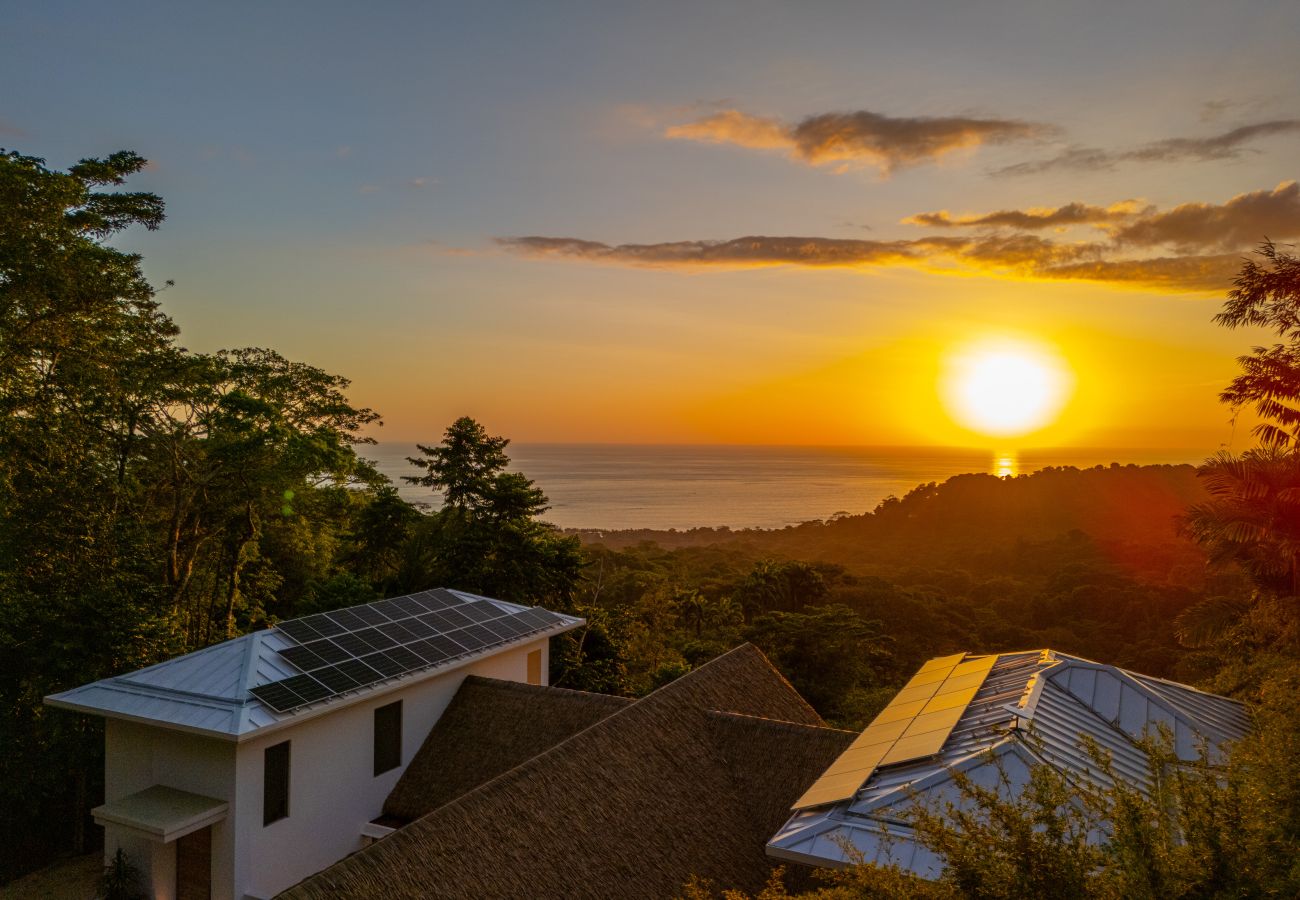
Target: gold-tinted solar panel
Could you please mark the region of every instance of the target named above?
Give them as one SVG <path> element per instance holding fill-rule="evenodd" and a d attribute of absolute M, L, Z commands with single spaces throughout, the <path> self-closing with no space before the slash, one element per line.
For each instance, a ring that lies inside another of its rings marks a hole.
<path fill-rule="evenodd" d="M 851 799 L 879 766 L 896 764 L 935 755 L 940 751 L 996 661 L 996 655 L 968 658 L 965 653 L 929 660 L 870 724 L 799 799 L 792 808 L 798 810 Z"/>

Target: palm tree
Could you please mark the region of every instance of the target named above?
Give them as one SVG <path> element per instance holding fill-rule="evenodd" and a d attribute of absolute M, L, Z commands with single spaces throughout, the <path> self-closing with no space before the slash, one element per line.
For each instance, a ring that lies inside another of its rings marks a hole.
<path fill-rule="evenodd" d="M 1207 461 L 1200 471 L 1212 500 L 1192 507 L 1183 521 L 1184 531 L 1208 550 L 1212 563 L 1233 561 L 1239 564 L 1262 589 L 1293 597 L 1300 596 L 1300 448 L 1272 445 L 1234 455 L 1223 451 Z"/>
<path fill-rule="evenodd" d="M 1300 260 L 1295 255 L 1279 251 L 1273 242 L 1265 241 L 1256 252 L 1268 263 L 1264 266 L 1249 258 L 1245 261 L 1223 308 L 1214 318 L 1215 322 L 1226 327 L 1266 327 L 1287 341 L 1267 347 L 1257 346 L 1238 360 L 1243 370 L 1219 397 L 1235 410 L 1252 403 L 1263 421 L 1252 430 L 1265 446 L 1283 447 L 1300 445 Z"/>

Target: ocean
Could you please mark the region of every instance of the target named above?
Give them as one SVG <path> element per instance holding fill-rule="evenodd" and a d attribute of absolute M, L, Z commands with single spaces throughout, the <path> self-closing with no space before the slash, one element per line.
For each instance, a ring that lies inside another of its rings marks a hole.
<path fill-rule="evenodd" d="M 1087 467 L 1112 464 L 1201 463 L 1209 450 L 1083 449 L 1039 450 L 997 454 L 971 449 L 872 447 L 792 447 L 709 445 L 512 444 L 507 448 L 514 469 L 534 480 L 546 493 L 552 506 L 543 518 L 559 527 L 594 529 L 684 529 L 703 526 L 777 528 L 845 513 L 859 514 L 873 510 L 886 496 L 900 496 L 921 484 L 975 471 L 1017 476 L 1049 466 Z M 438 504 L 431 490 L 401 482 L 399 476 L 417 473 L 404 459 L 417 453 L 415 445 L 392 442 L 358 448 L 394 482 L 406 500 Z"/>

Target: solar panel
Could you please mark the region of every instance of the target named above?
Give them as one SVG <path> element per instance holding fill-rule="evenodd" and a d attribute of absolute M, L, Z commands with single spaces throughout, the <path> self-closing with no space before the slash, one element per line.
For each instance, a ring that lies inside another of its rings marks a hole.
<path fill-rule="evenodd" d="M 395 606 L 406 616 L 413 616 L 421 614 L 427 611 L 425 607 L 416 596 L 406 596 L 391 599 L 391 603 Z"/>
<path fill-rule="evenodd" d="M 482 646 L 487 646 L 502 642 L 499 637 L 483 625 L 470 625 L 460 631 L 462 633 L 476 641 Z"/>
<path fill-rule="evenodd" d="M 329 637 L 346 632 L 348 629 L 323 614 L 318 614 L 298 620 L 308 625 L 322 636 Z"/>
<path fill-rule="evenodd" d="M 289 620 L 278 624 L 277 628 L 295 640 L 301 643 L 317 639 L 324 636 L 318 632 L 303 620 Z"/>
<path fill-rule="evenodd" d="M 284 712 L 301 705 L 306 702 L 296 694 L 285 687 L 282 682 L 274 682 L 269 684 L 255 687 L 250 689 L 250 693 L 278 712 Z"/>
<path fill-rule="evenodd" d="M 404 666 L 383 652 L 377 652 L 364 657 L 359 660 L 374 669 L 386 678 L 397 676 L 407 671 Z"/>
<path fill-rule="evenodd" d="M 438 632 L 446 631 L 459 627 L 464 622 L 458 622 L 441 611 L 435 611 L 420 616 L 415 621 L 427 624 Z"/>
<path fill-rule="evenodd" d="M 401 609 L 401 605 L 394 599 L 378 601 L 369 605 L 369 609 L 385 616 L 390 619 L 398 619 L 406 617 L 408 615 Z"/>
<path fill-rule="evenodd" d="M 485 599 L 467 599 L 439 589 L 280 622 L 275 629 L 292 644 L 276 652 L 301 673 L 252 689 L 249 693 L 280 713 L 425 668 L 441 665 L 470 653 L 520 639 L 564 620 L 541 608 L 503 608 Z"/>
<path fill-rule="evenodd" d="M 461 604 L 462 601 L 445 591 L 439 590 L 427 592 L 422 598 L 424 604 L 431 610 L 438 610 Z"/>
<path fill-rule="evenodd" d="M 416 619 L 404 620 L 401 624 L 413 637 L 413 639 L 421 639 L 429 637 L 438 632 L 438 630 L 429 624 Z"/>
<path fill-rule="evenodd" d="M 352 609 L 344 609 L 330 612 L 325 615 L 348 631 L 352 631 L 366 626 L 367 622 L 358 615 Z"/>
<path fill-rule="evenodd" d="M 486 642 L 472 634 L 468 633 L 466 629 L 461 629 L 451 632 L 448 636 L 455 640 L 459 644 L 471 651 L 480 649 L 485 646 Z"/>
<path fill-rule="evenodd" d="M 453 654 L 440 650 L 432 640 L 422 640 L 409 645 L 405 648 L 420 656 L 428 665 L 433 665 L 450 658 Z"/>
<path fill-rule="evenodd" d="M 489 604 L 478 602 L 468 603 L 457 610 L 467 616 L 474 621 L 480 623 L 499 616 L 501 613 L 494 607 Z"/>
<path fill-rule="evenodd" d="M 362 606 L 360 607 L 353 607 L 350 611 L 366 625 L 377 625 L 389 621 L 389 618 L 377 610 L 370 606 Z"/>
<path fill-rule="evenodd" d="M 353 657 L 365 655 L 378 649 L 367 640 L 362 632 L 354 632 L 349 634 L 341 635 L 334 639 L 335 643 L 346 651 Z"/>
<path fill-rule="evenodd" d="M 870 724 L 799 799 L 792 808 L 798 810 L 851 799 L 879 767 L 912 761 L 937 754 L 972 701 L 997 659 L 996 655 L 966 659 L 965 653 L 928 661 Z"/>
<path fill-rule="evenodd" d="M 336 664 L 351 658 L 353 654 L 349 653 L 331 639 L 316 641 L 303 645 L 304 649 L 310 650 L 328 664 Z"/>
<path fill-rule="evenodd" d="M 509 619 L 504 618 L 483 623 L 482 627 L 488 630 L 502 640 L 510 640 L 522 633 L 522 630 L 517 630 L 509 624 Z"/>
<path fill-rule="evenodd" d="M 325 667 L 329 663 L 313 651 L 302 646 L 295 646 L 279 651 L 281 656 L 286 659 L 297 668 L 304 671 Z"/>
<path fill-rule="evenodd" d="M 397 643 L 405 643 L 414 640 L 418 637 L 399 622 L 393 622 L 387 624 L 378 626 L 378 630 L 390 638 Z"/>
<path fill-rule="evenodd" d="M 460 627 L 474 623 L 474 620 L 467 615 L 461 610 L 453 608 L 446 608 L 439 613 L 450 628 Z"/>
<path fill-rule="evenodd" d="M 400 641 L 390 636 L 382 630 L 386 626 L 380 626 L 375 628 L 364 629 L 363 631 L 357 632 L 357 636 L 359 636 L 375 650 L 384 650 L 398 645 Z"/>
<path fill-rule="evenodd" d="M 516 618 L 520 621 L 525 623 L 535 628 L 540 628 L 550 624 L 550 619 L 545 615 L 543 611 L 535 609 L 529 609 L 518 614 Z"/>
<path fill-rule="evenodd" d="M 444 653 L 447 658 L 453 658 L 461 655 L 467 652 L 465 647 L 452 638 L 446 635 L 438 635 L 425 642 L 429 645 Z"/>
<path fill-rule="evenodd" d="M 421 668 L 425 665 L 425 660 L 410 648 L 398 646 L 386 652 L 388 656 L 403 666 L 403 671 L 410 671 Z"/>
<path fill-rule="evenodd" d="M 333 666 L 314 671 L 311 675 L 331 690 L 335 695 L 361 686 L 358 681 L 349 676 L 336 667 Z"/>
<path fill-rule="evenodd" d="M 360 684 L 366 685 L 383 679 L 379 673 L 359 659 L 352 659 L 338 664 L 337 669 L 355 680 Z"/>
<path fill-rule="evenodd" d="M 304 674 L 282 680 L 279 684 L 297 695 L 305 702 L 309 703 L 331 696 L 333 692 L 310 675 Z"/>

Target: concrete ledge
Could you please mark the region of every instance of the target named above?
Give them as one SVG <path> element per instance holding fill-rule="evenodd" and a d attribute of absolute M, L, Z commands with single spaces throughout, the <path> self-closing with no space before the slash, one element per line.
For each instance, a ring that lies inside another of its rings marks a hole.
<path fill-rule="evenodd" d="M 111 824 L 132 829 L 153 840 L 167 843 L 225 818 L 228 810 L 228 802 L 160 785 L 154 785 L 144 790 L 94 808 L 91 814 L 100 825 Z"/>

